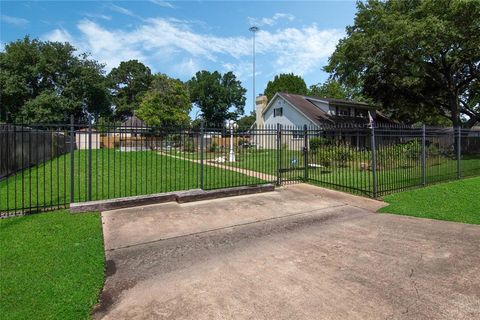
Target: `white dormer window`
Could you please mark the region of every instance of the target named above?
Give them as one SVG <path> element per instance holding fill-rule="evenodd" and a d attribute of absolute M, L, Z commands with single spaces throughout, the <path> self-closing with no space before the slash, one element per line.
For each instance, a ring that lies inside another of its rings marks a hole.
<path fill-rule="evenodd" d="M 355 115 L 356 117 L 367 118 L 368 114 L 368 111 L 365 109 L 355 109 Z"/>
<path fill-rule="evenodd" d="M 350 110 L 350 108 L 346 107 L 337 107 L 336 115 L 337 114 L 339 116 L 349 116 L 351 115 Z"/>
<path fill-rule="evenodd" d="M 274 111 L 274 117 L 281 116 L 279 117 L 283 116 L 283 108 L 275 108 Z"/>

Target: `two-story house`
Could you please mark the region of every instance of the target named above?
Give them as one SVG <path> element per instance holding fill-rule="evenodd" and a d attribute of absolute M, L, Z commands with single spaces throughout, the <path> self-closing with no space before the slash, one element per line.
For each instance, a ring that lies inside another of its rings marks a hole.
<path fill-rule="evenodd" d="M 271 101 L 267 101 L 267 97 L 262 95 L 256 98 L 256 117 L 255 128 L 274 128 L 279 124 L 284 128 L 291 131 L 291 139 L 300 139 L 304 136 L 301 129 L 305 124 L 310 128 L 328 128 L 329 126 L 343 124 L 368 124 L 372 120 L 378 124 L 393 122 L 382 114 L 372 106 L 365 103 L 338 99 L 324 98 L 279 92 L 275 94 Z M 365 146 L 366 142 L 364 138 L 353 137 L 349 137 L 349 143 L 361 147 Z M 271 139 L 259 144 L 271 144 Z"/>

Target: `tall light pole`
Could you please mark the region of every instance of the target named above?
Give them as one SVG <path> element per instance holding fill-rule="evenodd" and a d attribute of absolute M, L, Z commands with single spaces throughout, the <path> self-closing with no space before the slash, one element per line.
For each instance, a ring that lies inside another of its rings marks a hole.
<path fill-rule="evenodd" d="M 256 32 L 260 29 L 256 26 L 253 26 L 248 29 L 253 33 L 253 74 L 253 103 L 252 101 L 253 107 L 253 111 L 255 114 L 256 100 L 255 102 L 256 97 L 255 88 L 255 36 Z"/>

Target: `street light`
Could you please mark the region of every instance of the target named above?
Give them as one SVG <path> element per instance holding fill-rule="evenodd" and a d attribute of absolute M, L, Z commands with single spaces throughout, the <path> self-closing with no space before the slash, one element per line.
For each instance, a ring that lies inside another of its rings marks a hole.
<path fill-rule="evenodd" d="M 237 123 L 233 120 L 227 120 L 225 124 L 228 129 L 230 129 L 230 147 L 229 158 L 229 162 L 235 162 L 234 143 L 234 139 L 233 141 L 234 135 L 234 128 L 235 130 L 238 126 Z"/>
<path fill-rule="evenodd" d="M 252 100 L 253 108 L 253 112 L 255 112 L 256 103 L 255 98 L 256 100 L 255 87 L 255 36 L 256 32 L 260 29 L 256 26 L 253 26 L 248 29 L 253 33 L 253 40 L 252 38 L 253 44 L 253 102 Z"/>

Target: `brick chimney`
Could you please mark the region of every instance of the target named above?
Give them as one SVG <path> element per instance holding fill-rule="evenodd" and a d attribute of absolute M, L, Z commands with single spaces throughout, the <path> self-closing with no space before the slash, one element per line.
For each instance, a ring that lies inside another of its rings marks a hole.
<path fill-rule="evenodd" d="M 262 114 L 268 103 L 268 99 L 265 95 L 261 94 L 256 97 L 256 122 L 257 126 L 261 127 L 264 126 L 264 120 Z"/>

